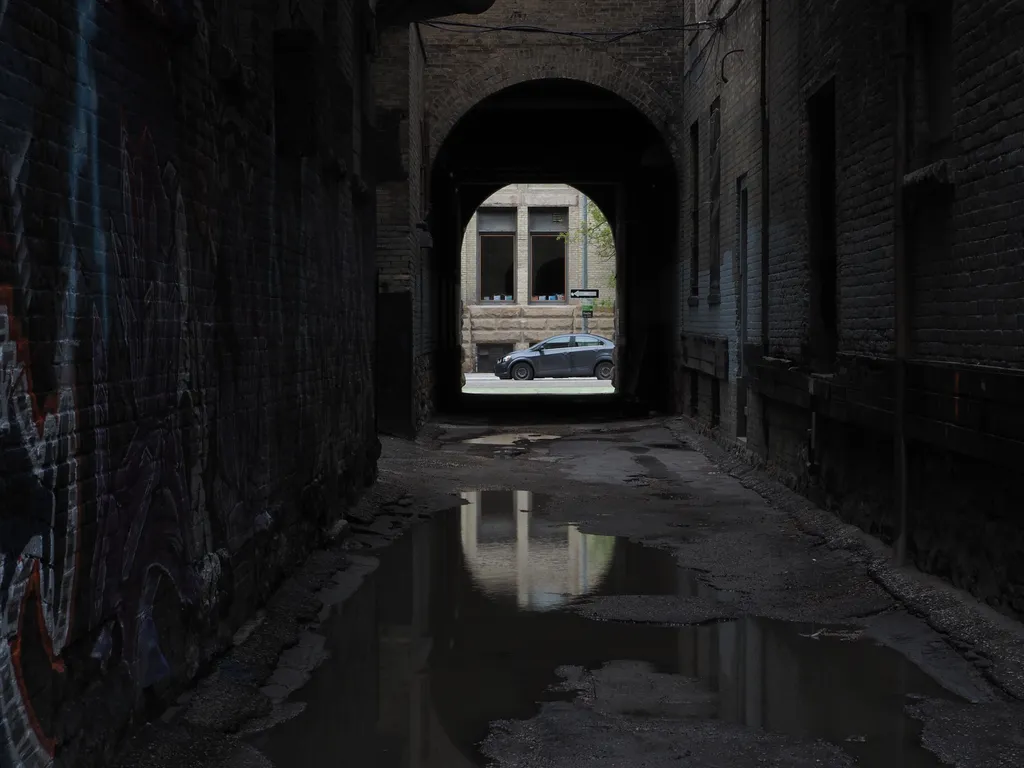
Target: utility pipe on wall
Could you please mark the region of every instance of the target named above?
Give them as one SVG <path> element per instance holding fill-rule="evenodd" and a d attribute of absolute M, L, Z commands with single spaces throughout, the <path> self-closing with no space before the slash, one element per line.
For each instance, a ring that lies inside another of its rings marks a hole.
<path fill-rule="evenodd" d="M 770 188 L 769 165 L 770 153 L 769 138 L 768 83 L 769 21 L 769 0 L 761 0 L 761 17 L 760 105 L 761 117 L 761 224 L 760 238 L 761 260 L 761 322 L 762 356 L 767 357 L 770 353 L 769 326 L 769 281 L 770 261 L 769 256 Z"/>
<path fill-rule="evenodd" d="M 909 327 L 909 282 L 906 248 L 906 227 L 904 203 L 904 177 L 907 171 L 908 118 L 907 97 L 912 81 L 912 62 L 909 56 L 907 41 L 908 9 L 903 1 L 896 6 L 897 17 L 895 27 L 897 37 L 896 54 L 897 97 L 894 139 L 894 276 L 895 310 L 894 325 L 896 354 L 895 365 L 894 483 L 896 511 L 899 522 L 895 550 L 895 560 L 898 565 L 905 565 L 910 531 L 905 425 L 906 421 L 906 369 L 910 346 Z"/>
<path fill-rule="evenodd" d="M 582 288 L 588 288 L 588 244 L 589 240 L 588 223 L 588 214 L 589 202 L 586 195 L 582 195 L 582 228 L 583 232 L 582 245 Z M 588 333 L 588 319 L 582 316 L 582 332 Z"/>

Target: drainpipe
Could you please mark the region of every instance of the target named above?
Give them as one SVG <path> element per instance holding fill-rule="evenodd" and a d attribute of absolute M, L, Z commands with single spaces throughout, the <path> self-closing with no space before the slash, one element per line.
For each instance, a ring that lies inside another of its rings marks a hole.
<path fill-rule="evenodd" d="M 588 287 L 588 246 L 589 241 L 588 232 L 588 199 L 586 195 L 582 195 L 582 227 L 583 231 L 582 248 L 582 286 L 584 289 Z M 588 333 L 588 319 L 582 316 L 582 329 L 583 333 Z"/>
<path fill-rule="evenodd" d="M 761 323 L 762 353 L 765 358 L 770 355 L 769 326 L 769 274 L 770 266 L 769 253 L 770 193 L 769 160 L 769 124 L 768 101 L 769 0 L 761 0 L 761 22 L 760 92 L 761 130 L 761 228 L 760 237 L 761 259 Z"/>
<path fill-rule="evenodd" d="M 899 520 L 899 529 L 894 554 L 897 566 L 906 563 L 910 521 L 909 523 L 906 437 L 906 370 L 910 344 L 908 309 L 908 269 L 905 242 L 904 179 L 907 169 L 908 118 L 907 93 L 911 83 L 910 62 L 907 47 L 907 5 L 901 1 L 896 8 L 897 49 L 895 54 L 897 69 L 897 102 L 894 143 L 894 275 L 895 309 L 894 327 L 896 348 L 895 369 L 894 468 L 896 510 Z"/>

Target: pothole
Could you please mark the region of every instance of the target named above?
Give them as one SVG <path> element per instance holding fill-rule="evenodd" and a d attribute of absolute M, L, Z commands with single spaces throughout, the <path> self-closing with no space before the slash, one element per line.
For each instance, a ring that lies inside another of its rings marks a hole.
<path fill-rule="evenodd" d="M 465 444 L 474 445 L 496 445 L 500 446 L 507 445 L 511 446 L 517 443 L 524 442 L 528 443 L 532 442 L 554 440 L 559 439 L 559 435 L 553 435 L 534 433 L 516 432 L 514 433 L 501 433 L 482 436 L 461 441 Z"/>

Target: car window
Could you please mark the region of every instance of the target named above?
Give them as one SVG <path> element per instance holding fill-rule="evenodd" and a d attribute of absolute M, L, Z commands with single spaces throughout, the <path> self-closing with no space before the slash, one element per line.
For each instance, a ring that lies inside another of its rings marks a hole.
<path fill-rule="evenodd" d="M 576 346 L 583 347 L 590 347 L 603 346 L 604 342 L 599 338 L 591 336 L 576 336 Z"/>
<path fill-rule="evenodd" d="M 567 348 L 572 345 L 571 338 L 570 336 L 557 336 L 559 337 L 554 337 L 543 343 L 541 348 L 545 350 L 551 350 Z"/>

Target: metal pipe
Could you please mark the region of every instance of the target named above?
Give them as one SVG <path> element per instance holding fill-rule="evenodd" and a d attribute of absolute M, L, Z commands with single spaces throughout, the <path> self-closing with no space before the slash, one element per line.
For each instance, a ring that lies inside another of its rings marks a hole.
<path fill-rule="evenodd" d="M 768 96 L 769 0 L 761 0 L 761 46 L 760 79 L 761 143 L 761 218 L 760 244 L 761 254 L 761 326 L 762 353 L 765 358 L 770 355 L 769 324 L 769 281 L 770 261 L 769 257 L 770 189 L 769 164 L 770 158 Z"/>
<path fill-rule="evenodd" d="M 588 214 L 589 202 L 586 195 L 582 195 L 582 228 L 583 232 L 582 245 L 582 286 L 584 289 L 588 287 L 588 245 L 589 241 L 588 220 Z M 582 318 L 582 329 L 583 333 L 588 333 L 588 320 L 584 315 Z"/>
<path fill-rule="evenodd" d="M 896 59 L 897 97 L 894 139 L 894 280 L 895 306 L 894 331 L 896 345 L 895 366 L 894 471 L 896 504 L 899 526 L 894 555 L 897 565 L 905 565 L 910 531 L 905 427 L 906 423 L 906 364 L 910 346 L 908 314 L 908 271 L 906 245 L 904 198 L 904 177 L 907 171 L 908 115 L 907 92 L 912 80 L 911 63 L 907 48 L 908 11 L 905 2 L 900 2 L 896 8 L 897 17 L 895 27 L 897 36 Z"/>

